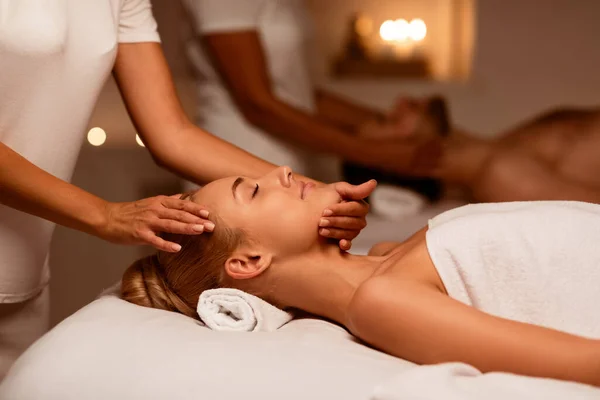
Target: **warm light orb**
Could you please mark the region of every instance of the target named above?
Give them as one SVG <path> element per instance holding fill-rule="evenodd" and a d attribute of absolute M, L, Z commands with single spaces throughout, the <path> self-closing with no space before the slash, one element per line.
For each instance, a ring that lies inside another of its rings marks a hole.
<path fill-rule="evenodd" d="M 145 147 L 144 143 L 143 142 L 139 136 L 140 135 L 136 134 L 136 142 L 139 146 L 144 147 Z"/>
<path fill-rule="evenodd" d="M 386 41 L 391 41 L 395 40 L 397 34 L 396 29 L 396 25 L 395 21 L 390 20 L 386 20 L 381 24 L 379 32 L 382 39 Z"/>
<path fill-rule="evenodd" d="M 394 21 L 388 19 L 380 26 L 380 35 L 383 40 L 388 41 L 393 41 L 404 42 L 410 39 L 412 40 L 419 41 L 425 37 L 426 32 L 426 28 L 423 21 L 419 19 L 416 19 L 410 22 L 404 19 L 398 19 Z"/>
<path fill-rule="evenodd" d="M 410 34 L 410 24 L 404 19 L 398 19 L 394 22 L 395 28 L 395 40 L 400 41 L 404 41 L 408 39 Z"/>
<path fill-rule="evenodd" d="M 425 22 L 421 19 L 412 19 L 409 25 L 408 34 L 413 41 L 419 41 L 423 40 L 426 36 L 427 32 L 427 28 Z"/>
<path fill-rule="evenodd" d="M 102 128 L 97 127 L 93 127 L 95 128 L 90 129 L 87 135 L 87 139 L 90 144 L 94 146 L 100 146 L 105 143 L 107 136 L 105 132 Z"/>

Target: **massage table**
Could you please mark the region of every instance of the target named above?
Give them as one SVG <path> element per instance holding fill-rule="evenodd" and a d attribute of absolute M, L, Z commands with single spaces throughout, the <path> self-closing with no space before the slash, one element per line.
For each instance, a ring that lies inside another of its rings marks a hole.
<path fill-rule="evenodd" d="M 191 318 L 175 313 L 135 306 L 119 299 L 114 287 L 59 324 L 27 350 L 16 362 L 0 386 L 0 400 L 193 400 L 252 400 L 334 400 L 458 399 L 462 400 L 497 399 L 600 399 L 600 391 L 588 386 L 545 379 L 526 378 L 509 374 L 481 374 L 468 365 L 453 363 L 422 367 L 370 348 L 352 336 L 342 327 L 321 319 L 306 317 L 293 320 L 274 332 L 246 333 L 212 331 Z M 427 224 L 428 219 L 459 204 L 441 203 L 397 222 L 391 222 L 375 215 L 369 216 L 369 225 L 353 245 L 353 253 L 365 255 L 373 244 L 387 240 L 402 241 Z"/>

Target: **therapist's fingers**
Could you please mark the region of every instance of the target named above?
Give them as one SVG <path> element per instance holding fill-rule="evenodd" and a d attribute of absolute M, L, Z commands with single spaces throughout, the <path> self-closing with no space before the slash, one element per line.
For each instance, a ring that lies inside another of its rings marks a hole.
<path fill-rule="evenodd" d="M 362 201 L 351 201 L 349 202 L 343 202 L 332 205 L 327 208 L 323 212 L 322 216 L 329 219 L 333 217 L 339 217 L 344 216 L 351 217 L 364 218 L 368 214 L 369 210 L 369 206 L 366 202 Z M 363 225 L 360 229 L 364 228 Z"/>
<path fill-rule="evenodd" d="M 343 239 L 339 241 L 339 246 L 341 250 L 347 251 L 351 249 L 352 243 L 350 240 Z"/>
<path fill-rule="evenodd" d="M 360 231 L 331 228 L 319 228 L 319 234 L 330 239 L 345 240 L 351 241 L 353 239 L 360 233 Z"/>
<path fill-rule="evenodd" d="M 333 185 L 336 190 L 343 200 L 361 200 L 369 196 L 376 187 L 377 185 L 377 181 L 373 179 L 359 185 L 353 185 L 347 182 L 338 182 Z"/>
<path fill-rule="evenodd" d="M 169 220 L 173 220 L 189 224 L 200 224 L 202 225 L 211 223 L 211 221 L 197 216 L 188 212 L 184 211 L 176 210 L 165 208 L 157 212 L 158 218 Z"/>
<path fill-rule="evenodd" d="M 105 207 L 106 214 L 104 223 L 95 227 L 95 235 L 115 243 L 126 244 L 149 244 L 160 250 L 169 251 L 176 251 L 179 246 L 175 243 L 167 242 L 160 237 L 160 233 L 169 233 L 195 235 L 214 230 L 214 223 L 206 219 L 208 212 L 201 206 L 188 200 L 182 200 L 165 196 L 157 196 L 132 202 L 120 203 L 107 203 Z"/>
<path fill-rule="evenodd" d="M 367 224 L 365 218 L 349 217 L 343 216 L 345 217 L 335 217 L 321 218 L 319 222 L 319 227 L 324 228 L 349 230 L 358 232 L 366 227 Z"/>
<path fill-rule="evenodd" d="M 176 243 L 167 241 L 159 237 L 156 233 L 150 230 L 140 233 L 140 239 L 159 250 L 167 252 L 177 252 L 181 249 L 181 245 Z"/>
<path fill-rule="evenodd" d="M 176 199 L 172 197 L 168 197 L 160 203 L 165 207 L 158 210 L 158 216 L 162 219 L 177 221 L 190 224 L 185 232 L 179 231 L 179 228 L 175 228 L 176 225 L 171 225 L 178 231 L 173 233 L 177 233 L 192 234 L 202 232 L 199 226 L 204 226 L 203 230 L 207 232 L 212 232 L 214 229 L 214 223 L 208 220 L 209 212 L 202 206 L 191 201 Z"/>
<path fill-rule="evenodd" d="M 202 206 L 198 204 L 188 200 L 183 200 L 165 196 L 159 196 L 161 199 L 161 203 L 164 207 L 172 209 L 184 211 L 195 215 L 201 218 L 208 218 L 209 212 Z"/>
<path fill-rule="evenodd" d="M 175 220 L 165 219 L 158 219 L 151 224 L 151 229 L 155 232 L 162 232 L 176 234 L 194 235 L 198 234 L 203 233 L 206 229 L 205 225 L 201 224 L 193 224 L 183 223 Z"/>

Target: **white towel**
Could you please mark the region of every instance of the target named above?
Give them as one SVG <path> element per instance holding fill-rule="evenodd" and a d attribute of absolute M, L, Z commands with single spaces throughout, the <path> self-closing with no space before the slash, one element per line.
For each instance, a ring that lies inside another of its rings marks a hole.
<path fill-rule="evenodd" d="M 543 378 L 526 377 L 507 373 L 487 373 L 483 374 L 473 367 L 462 363 L 445 363 L 435 365 L 410 368 L 375 388 L 371 400 L 403 400 L 408 399 L 431 400 L 529 400 L 533 399 L 556 400 L 591 400 L 600 398 L 600 389 L 590 386 L 576 383 Z"/>
<path fill-rule="evenodd" d="M 372 210 L 378 214 L 389 219 L 399 219 L 419 213 L 423 208 L 426 202 L 424 197 L 412 190 L 393 185 L 383 184 L 379 184 L 369 197 Z"/>
<path fill-rule="evenodd" d="M 496 316 L 547 327 L 592 338 L 600 338 L 600 289 L 600 205 L 577 202 L 561 202 L 539 201 L 490 204 L 475 204 L 449 211 L 431 220 L 427 234 L 427 246 L 434 264 L 450 296 L 464 303 Z"/>
<path fill-rule="evenodd" d="M 200 295 L 197 308 L 197 312 L 201 319 L 210 329 L 218 331 L 263 332 L 275 331 L 292 319 L 292 314 L 286 312 L 251 294 L 233 288 L 219 288 L 205 291 Z"/>

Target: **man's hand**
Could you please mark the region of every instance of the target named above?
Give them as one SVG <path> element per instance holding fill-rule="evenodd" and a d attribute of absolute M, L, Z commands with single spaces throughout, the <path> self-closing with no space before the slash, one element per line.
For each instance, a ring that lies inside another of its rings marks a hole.
<path fill-rule="evenodd" d="M 203 207 L 191 201 L 179 199 L 179 195 L 172 196 L 159 196 L 126 203 L 108 203 L 106 207 L 106 217 L 104 223 L 97 230 L 97 235 L 106 240 L 121 244 L 149 244 L 160 250 L 170 252 L 177 252 L 182 248 L 179 244 L 166 241 L 158 235 L 163 232 L 192 235 L 214 230 L 214 224 L 207 219 L 209 214 Z"/>
<path fill-rule="evenodd" d="M 319 226 L 320 226 L 319 233 L 326 237 L 340 240 L 339 245 L 342 250 L 349 250 L 351 246 L 351 242 L 360 232 L 366 225 L 366 216 L 369 210 L 368 204 L 362 200 L 370 195 L 375 188 L 377 183 L 374 179 L 360 185 L 352 185 L 346 182 L 339 182 L 332 185 L 334 186 L 343 201 L 324 210 Z"/>

